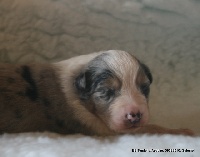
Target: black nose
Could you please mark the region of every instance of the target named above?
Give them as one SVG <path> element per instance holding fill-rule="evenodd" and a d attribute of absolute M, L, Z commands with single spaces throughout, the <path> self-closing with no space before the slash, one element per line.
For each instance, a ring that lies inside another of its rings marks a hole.
<path fill-rule="evenodd" d="M 137 118 L 140 119 L 141 119 L 142 115 L 139 111 L 136 115 Z"/>
<path fill-rule="evenodd" d="M 126 118 L 127 118 L 130 123 L 134 124 L 139 123 L 142 117 L 142 114 L 139 112 L 138 111 L 135 115 L 135 113 L 131 113 L 127 114 Z"/>

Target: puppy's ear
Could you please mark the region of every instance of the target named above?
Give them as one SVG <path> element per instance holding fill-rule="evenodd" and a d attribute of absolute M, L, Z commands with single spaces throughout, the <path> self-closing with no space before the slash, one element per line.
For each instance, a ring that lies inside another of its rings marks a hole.
<path fill-rule="evenodd" d="M 78 76 L 75 80 L 75 83 L 74 83 L 77 90 L 79 94 L 81 99 L 85 100 L 89 98 L 92 88 L 92 74 L 88 71 L 90 70 L 85 70 L 87 71 L 83 72 L 80 74 Z"/>
<path fill-rule="evenodd" d="M 74 83 L 79 95 L 82 100 L 87 100 L 92 95 L 99 84 L 109 77 L 113 76 L 110 70 L 99 67 L 89 67 L 89 68 L 85 70 L 86 71 L 82 73 L 75 79 L 75 83 Z"/>
<path fill-rule="evenodd" d="M 144 71 L 144 72 L 149 80 L 151 85 L 151 82 L 152 84 L 153 78 L 149 68 L 144 64 L 142 63 L 140 63 L 141 66 Z"/>

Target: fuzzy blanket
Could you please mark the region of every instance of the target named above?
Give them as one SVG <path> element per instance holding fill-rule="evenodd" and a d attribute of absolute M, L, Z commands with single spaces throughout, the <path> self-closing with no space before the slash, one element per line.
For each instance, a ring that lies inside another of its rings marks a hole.
<path fill-rule="evenodd" d="M 198 157 L 200 153 L 200 137 L 175 136 L 169 135 L 164 135 L 160 136 L 156 135 L 126 135 L 114 137 L 109 137 L 105 138 L 99 137 L 91 137 L 80 135 L 73 135 L 61 136 L 56 134 L 48 133 L 26 133 L 24 134 L 11 134 L 13 135 L 5 134 L 0 136 L 0 156 L 3 157 L 68 157 L 66 156 L 75 157 L 79 156 L 88 157 L 100 157 L 104 156 L 109 157 L 130 157 L 138 156 L 143 157 L 143 156 L 154 157 L 167 156 L 188 157 Z"/>

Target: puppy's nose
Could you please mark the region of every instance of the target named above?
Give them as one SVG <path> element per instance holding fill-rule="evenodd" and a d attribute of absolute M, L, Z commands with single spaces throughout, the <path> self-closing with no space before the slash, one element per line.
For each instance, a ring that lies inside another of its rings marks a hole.
<path fill-rule="evenodd" d="M 133 113 L 128 113 L 126 116 L 127 120 L 131 123 L 134 124 L 139 123 L 142 117 L 142 114 L 139 112 L 135 113 L 137 114 Z"/>

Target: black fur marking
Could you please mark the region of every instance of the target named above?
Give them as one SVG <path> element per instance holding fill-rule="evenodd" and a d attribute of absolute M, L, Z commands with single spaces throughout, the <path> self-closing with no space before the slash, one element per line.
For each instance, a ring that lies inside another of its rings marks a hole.
<path fill-rule="evenodd" d="M 152 83 L 153 79 L 152 75 L 151 74 L 150 70 L 145 64 L 141 63 L 140 62 L 140 66 L 141 66 L 143 70 L 150 82 L 150 85 Z"/>
<path fill-rule="evenodd" d="M 143 95 L 147 98 L 148 98 L 150 90 L 149 84 L 145 83 L 141 85 L 140 86 L 140 90 Z"/>
<path fill-rule="evenodd" d="M 13 78 L 9 78 L 11 77 L 7 78 L 7 82 L 10 83 L 14 83 L 15 81 L 15 79 Z"/>
<path fill-rule="evenodd" d="M 47 107 L 49 107 L 51 104 L 49 100 L 45 98 L 43 100 L 43 104 Z"/>
<path fill-rule="evenodd" d="M 46 110 L 44 113 L 46 117 L 48 120 L 52 120 L 53 118 L 51 114 L 49 114 Z"/>
<path fill-rule="evenodd" d="M 56 125 L 61 128 L 63 128 L 65 123 L 65 121 L 64 120 L 56 119 Z"/>
<path fill-rule="evenodd" d="M 22 76 L 24 79 L 25 80 L 28 82 L 30 86 L 26 88 L 26 96 L 27 96 L 31 99 L 29 100 L 36 101 L 38 97 L 38 93 L 36 85 L 34 79 L 32 77 L 30 69 L 28 66 L 22 66 Z"/>
<path fill-rule="evenodd" d="M 98 68 L 94 67 L 96 68 L 91 68 L 85 71 L 85 73 L 80 74 L 75 80 L 75 86 L 77 89 L 79 93 L 81 99 L 83 100 L 87 100 L 94 92 L 98 84 L 99 84 L 104 81 L 104 80 L 110 76 L 112 76 L 110 71 L 106 69 L 102 69 Z"/>
<path fill-rule="evenodd" d="M 85 101 L 85 106 L 89 111 L 93 113 L 96 112 L 101 113 L 105 113 L 105 109 L 106 111 L 107 109 L 116 96 L 115 93 L 115 89 L 111 89 L 108 84 L 107 86 L 104 84 L 109 77 L 114 77 L 112 72 L 111 71 L 107 69 L 103 69 L 99 67 L 98 67 L 87 69 L 85 73 L 80 75 L 76 80 L 75 83 L 76 89 L 77 87 L 78 94 L 81 100 Z"/>
<path fill-rule="evenodd" d="M 153 79 L 152 75 L 151 74 L 150 69 L 144 64 L 140 62 L 139 63 L 142 69 L 147 77 L 149 81 L 149 83 L 145 83 L 141 84 L 139 88 L 140 88 L 141 93 L 147 98 L 148 98 L 150 91 L 150 84 L 152 83 Z"/>
<path fill-rule="evenodd" d="M 87 109 L 92 113 L 96 112 L 101 113 L 105 113 L 105 111 L 109 106 L 114 99 L 115 99 L 117 91 L 112 86 L 108 84 L 107 80 L 110 79 L 115 78 L 115 73 L 109 67 L 103 58 L 108 55 L 107 54 L 103 54 L 90 61 L 86 68 L 82 73 L 77 76 L 76 76 L 74 84 L 76 89 L 77 89 L 77 93 L 80 99 L 85 102 L 84 104 Z"/>
<path fill-rule="evenodd" d="M 91 96 L 94 91 L 96 87 L 101 81 L 106 79 L 111 73 L 108 69 L 107 71 L 106 62 L 102 59 L 108 54 L 102 54 L 98 56 L 90 62 L 85 70 L 85 71 L 75 78 L 75 80 L 74 84 L 77 90 L 80 97 L 80 99 L 85 100 L 89 99 L 90 95 Z"/>
<path fill-rule="evenodd" d="M 0 93 L 3 93 L 10 92 L 10 90 L 5 88 L 0 88 Z"/>
<path fill-rule="evenodd" d="M 15 118 L 20 119 L 23 117 L 22 112 L 20 110 L 16 109 L 15 112 Z"/>
<path fill-rule="evenodd" d="M 19 97 L 20 96 L 24 97 L 25 95 L 26 94 L 22 91 L 20 91 L 16 93 Z"/>

